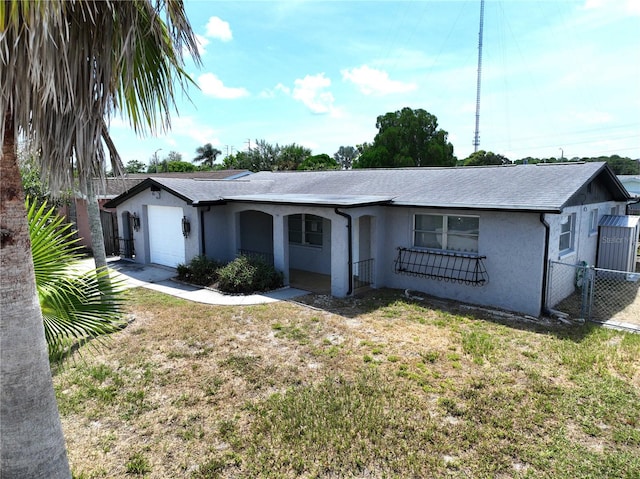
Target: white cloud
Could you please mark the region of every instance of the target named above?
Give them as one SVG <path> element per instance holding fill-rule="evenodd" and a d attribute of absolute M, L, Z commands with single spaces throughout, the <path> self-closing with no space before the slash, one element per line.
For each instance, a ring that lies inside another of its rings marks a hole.
<path fill-rule="evenodd" d="M 219 39 L 224 42 L 232 41 L 232 34 L 231 29 L 229 23 L 223 20 L 216 16 L 210 17 L 206 26 L 206 37 Z"/>
<path fill-rule="evenodd" d="M 331 80 L 325 77 L 323 73 L 315 75 L 307 75 L 301 79 L 295 79 L 294 86 L 291 96 L 296 100 L 301 102 L 310 109 L 313 113 L 317 113 L 321 114 L 328 113 L 335 111 L 333 106 L 334 100 L 332 93 L 324 90 L 331 85 Z M 281 91 L 287 92 L 289 88 L 279 85 Z"/>
<path fill-rule="evenodd" d="M 417 89 L 417 85 L 412 83 L 407 83 L 390 79 L 388 73 L 382 70 L 375 69 L 365 65 L 350 69 L 345 69 L 341 71 L 344 80 L 350 81 L 358 87 L 363 94 L 368 95 L 385 95 L 395 93 L 403 93 L 413 91 Z"/>
<path fill-rule="evenodd" d="M 226 99 L 234 99 L 244 97 L 249 95 L 249 93 L 245 88 L 239 87 L 226 87 L 220 79 L 214 73 L 206 73 L 199 76 L 197 80 L 199 86 L 204 94 L 215 98 Z"/>
<path fill-rule="evenodd" d="M 195 140 L 200 144 L 210 143 L 215 146 L 222 144 L 216 136 L 216 131 L 208 125 L 203 124 L 192 117 L 188 116 L 184 116 L 182 117 L 176 117 L 172 119 L 171 129 L 167 136 L 166 140 L 170 142 L 175 141 L 173 137 L 186 137 Z"/>
<path fill-rule="evenodd" d="M 291 89 L 279 82 L 273 89 L 267 89 L 262 91 L 259 96 L 262 98 L 274 98 L 278 92 L 281 92 L 288 96 L 292 95 L 291 94 Z"/>

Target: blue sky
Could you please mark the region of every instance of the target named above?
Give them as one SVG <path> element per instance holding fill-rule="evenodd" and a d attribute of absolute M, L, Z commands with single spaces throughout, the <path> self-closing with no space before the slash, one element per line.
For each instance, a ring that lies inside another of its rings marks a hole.
<path fill-rule="evenodd" d="M 192 161 L 197 147 L 209 142 L 225 153 L 244 150 L 257 139 L 280 145 L 295 143 L 311 148 L 314 154 L 334 154 L 340 146 L 374 141 L 377 116 L 406 107 L 424 109 L 438 117 L 439 127 L 448 132 L 456 157 L 463 159 L 473 152 L 480 1 L 278 1 L 185 1 L 187 14 L 200 42 L 203 66 L 199 69 L 187 58 L 186 69 L 201 89 L 189 88 L 190 101 L 181 97 L 168 134 L 139 139 L 122 119 L 113 119 L 110 130 L 124 162 L 134 159 L 147 163 L 157 149 L 160 159 L 173 150 L 181 153 L 185 161 Z M 640 158 L 640 0 L 526 1 L 522 0 L 486 1 L 485 6 L 480 122 L 480 148 L 502 154 L 509 158 L 618 155 Z"/>

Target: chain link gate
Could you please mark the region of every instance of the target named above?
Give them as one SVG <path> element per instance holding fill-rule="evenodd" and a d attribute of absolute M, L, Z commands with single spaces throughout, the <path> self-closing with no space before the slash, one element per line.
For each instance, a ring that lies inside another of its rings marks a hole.
<path fill-rule="evenodd" d="M 551 261 L 549 265 L 547 291 L 547 307 L 554 312 L 572 319 L 580 319 L 601 322 L 612 320 L 623 322 L 637 323 L 640 318 L 640 273 L 633 273 L 593 267 L 583 263 L 575 265 Z"/>
<path fill-rule="evenodd" d="M 591 277 L 587 264 L 570 264 L 553 261 L 549 261 L 547 288 L 547 308 L 553 312 L 574 319 L 589 319 L 592 287 Z"/>

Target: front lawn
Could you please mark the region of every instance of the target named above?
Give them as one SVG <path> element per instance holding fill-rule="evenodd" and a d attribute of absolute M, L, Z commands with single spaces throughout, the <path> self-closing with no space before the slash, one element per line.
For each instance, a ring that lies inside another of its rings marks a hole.
<path fill-rule="evenodd" d="M 640 477 L 640 336 L 588 326 L 568 329 L 559 326 L 499 321 L 409 300 L 392 291 L 377 291 L 359 299 L 339 300 L 311 296 L 305 299 L 317 307 L 288 303 L 241 307 L 220 307 L 193 303 L 139 288 L 131 292 L 130 312 L 136 319 L 97 354 L 87 351 L 55 373 L 54 380 L 74 478 L 116 477 L 181 478 L 309 478 L 540 477 L 567 478 Z"/>

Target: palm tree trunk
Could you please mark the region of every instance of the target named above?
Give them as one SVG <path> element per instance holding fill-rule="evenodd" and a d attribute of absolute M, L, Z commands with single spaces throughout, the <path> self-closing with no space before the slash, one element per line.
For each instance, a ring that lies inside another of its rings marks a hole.
<path fill-rule="evenodd" d="M 107 267 L 106 253 L 98 200 L 94 190 L 93 181 L 89 178 L 84 180 L 86 193 L 87 208 L 93 255 L 96 269 L 99 270 Z"/>
<path fill-rule="evenodd" d="M 70 473 L 63 434 L 55 397 L 47 353 L 42 317 L 37 296 L 24 197 L 17 159 L 15 134 L 11 112 L 6 112 L 5 117 L 5 127 L 0 166 L 0 386 L 0 475 L 3 479 L 16 478 L 70 478 Z"/>

